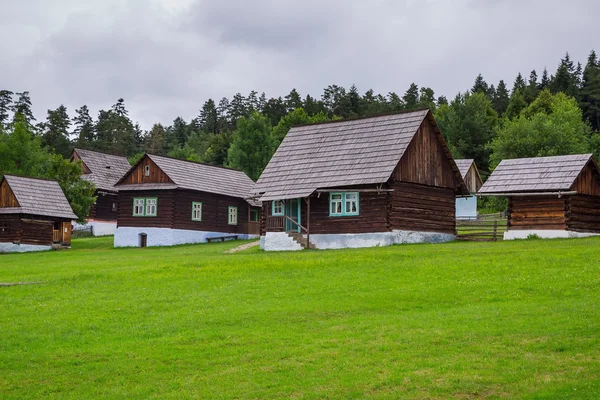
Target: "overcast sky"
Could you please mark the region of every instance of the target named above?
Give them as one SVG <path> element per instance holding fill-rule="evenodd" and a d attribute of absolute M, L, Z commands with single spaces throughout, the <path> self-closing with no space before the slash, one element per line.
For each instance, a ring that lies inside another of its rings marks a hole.
<path fill-rule="evenodd" d="M 284 96 L 294 87 L 303 95 L 320 96 L 323 88 L 332 83 L 348 87 L 354 82 L 362 93 L 370 88 L 382 93 L 393 91 L 402 94 L 413 81 L 449 98 L 469 88 L 479 72 L 491 84 L 503 79 L 511 84 L 519 70 L 526 78 L 534 67 L 540 76 L 545 65 L 552 74 L 560 58 L 569 50 L 574 60 L 584 63 L 592 47 L 600 53 L 600 1 L 592 0 L 308 0 L 296 1 L 274 0 L 0 0 L 0 54 L 0 89 L 30 91 L 36 118 L 44 120 L 47 109 L 66 104 L 72 117 L 76 108 L 86 103 L 96 117 L 98 109 L 109 107 L 123 96 L 131 118 L 147 130 L 154 121 L 169 124 L 177 115 L 189 119 L 197 115 L 204 101 L 256 90 L 270 97 Z"/>

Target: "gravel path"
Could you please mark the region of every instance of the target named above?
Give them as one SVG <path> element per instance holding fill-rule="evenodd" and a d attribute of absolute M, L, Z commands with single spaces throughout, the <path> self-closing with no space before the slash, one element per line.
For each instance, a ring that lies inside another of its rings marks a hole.
<path fill-rule="evenodd" d="M 257 242 L 253 242 L 242 245 L 229 250 L 225 251 L 225 253 L 233 253 L 246 250 L 253 247 L 258 246 L 260 243 L 260 241 L 255 241 Z"/>

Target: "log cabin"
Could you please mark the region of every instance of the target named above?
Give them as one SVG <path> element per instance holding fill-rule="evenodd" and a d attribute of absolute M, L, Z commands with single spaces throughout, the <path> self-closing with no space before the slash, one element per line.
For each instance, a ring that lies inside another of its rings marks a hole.
<path fill-rule="evenodd" d="M 80 149 L 77 148 L 72 151 L 70 159 L 72 162 L 81 161 L 82 169 L 82 178 L 91 182 L 96 186 L 96 202 L 91 206 L 86 225 L 90 227 L 93 235 L 98 236 L 110 235 L 114 234 L 117 225 L 118 205 L 118 191 L 114 186 L 123 175 L 128 172 L 131 167 L 126 157 L 107 154 L 95 151 Z"/>
<path fill-rule="evenodd" d="M 228 168 L 181 160 L 156 155 L 146 154 L 116 183 L 119 194 L 119 202 L 117 224 L 114 240 L 114 247 L 168 246 L 189 243 L 201 243 L 220 238 L 224 240 L 228 238 L 248 239 L 259 236 L 260 203 L 248 199 L 254 183 L 244 172 Z"/>
<path fill-rule="evenodd" d="M 467 196 L 457 196 L 456 201 L 456 217 L 458 220 L 471 219 L 476 219 L 478 215 L 477 206 L 477 199 L 476 194 L 483 184 L 482 180 L 474 160 L 472 159 L 455 159 L 456 164 L 468 189 L 470 194 Z"/>
<path fill-rule="evenodd" d="M 13 252 L 26 252 L 48 250 L 55 248 L 69 248 L 71 241 L 71 220 L 77 219 L 59 184 L 55 181 L 9 175 L 4 175 L 0 181 L 0 253 Z"/>
<path fill-rule="evenodd" d="M 379 246 L 401 243 L 450 241 L 456 235 L 455 196 L 470 194 L 430 110 L 419 110 L 410 112 L 293 127 L 282 142 L 259 179 L 253 191 L 255 198 L 263 203 L 261 222 L 261 247 L 265 250 L 301 250 L 307 248 L 322 249 Z"/>
<path fill-rule="evenodd" d="M 591 154 L 572 155 L 502 160 L 479 191 L 480 196 L 508 197 L 508 226 L 503 239 L 525 239 L 534 235 L 541 238 L 558 238 L 581 237 L 600 234 L 600 172 L 596 161 Z"/>

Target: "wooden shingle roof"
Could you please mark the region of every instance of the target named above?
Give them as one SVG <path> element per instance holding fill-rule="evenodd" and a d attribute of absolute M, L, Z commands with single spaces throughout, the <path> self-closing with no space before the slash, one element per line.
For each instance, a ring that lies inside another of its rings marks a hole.
<path fill-rule="evenodd" d="M 430 110 L 417 111 L 358 119 L 294 127 L 290 130 L 265 169 L 254 188 L 254 192 L 261 195 L 260 199 L 264 201 L 269 200 L 305 197 L 320 188 L 386 183 Z"/>
<path fill-rule="evenodd" d="M 74 149 L 74 153 L 76 153 L 91 173 L 82 175 L 82 178 L 91 182 L 99 189 L 103 190 L 114 191 L 114 186 L 117 182 L 122 177 L 128 172 L 131 167 L 126 157 L 107 154 L 89 150 L 79 149 Z"/>
<path fill-rule="evenodd" d="M 559 191 L 569 191 L 582 170 L 593 159 L 591 154 L 527 158 L 502 160 L 479 191 L 480 194 L 512 193 Z"/>
<path fill-rule="evenodd" d="M 245 199 L 249 197 L 254 183 L 243 171 L 200 163 L 161 156 L 146 154 L 171 180 L 172 184 L 151 183 L 137 184 L 125 184 L 117 183 L 116 187 L 121 190 L 152 189 L 174 189 L 179 188 L 205 192 L 241 198 Z M 126 174 L 118 181 L 120 182 L 125 179 Z M 135 169 L 135 165 L 131 170 Z"/>
<path fill-rule="evenodd" d="M 20 207 L 0 208 L 0 213 L 5 214 L 26 214 L 73 219 L 77 218 L 57 181 L 48 180 L 8 175 L 4 175 L 3 179 L 5 179 L 17 200 Z"/>
<path fill-rule="evenodd" d="M 454 160 L 460 172 L 460 173 L 464 180 L 470 168 L 474 162 L 474 159 L 456 159 Z"/>

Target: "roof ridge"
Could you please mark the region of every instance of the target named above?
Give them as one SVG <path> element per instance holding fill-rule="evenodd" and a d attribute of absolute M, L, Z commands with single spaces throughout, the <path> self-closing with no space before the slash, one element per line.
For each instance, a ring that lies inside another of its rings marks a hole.
<path fill-rule="evenodd" d="M 312 126 L 339 123 L 357 121 L 378 118 L 389 116 L 400 115 L 420 112 L 425 111 L 431 112 L 431 109 L 426 107 L 424 108 L 409 110 L 395 111 L 391 112 L 374 114 L 375 115 L 352 117 L 337 120 L 333 120 L 318 122 L 293 125 L 289 129 L 299 127 Z"/>
<path fill-rule="evenodd" d="M 10 177 L 26 179 L 37 180 L 51 182 L 55 182 L 58 184 L 59 182 L 55 179 L 47 178 L 33 177 L 24 175 L 14 174 L 4 174 L 1 176 L 6 177 Z"/>
<path fill-rule="evenodd" d="M 73 151 L 86 151 L 100 154 L 110 156 L 116 157 L 123 158 L 127 159 L 127 157 L 122 155 L 114 154 L 100 151 L 87 149 L 81 148 L 73 148 Z"/>
<path fill-rule="evenodd" d="M 185 160 L 174 157 L 168 156 L 158 155 L 149 153 L 145 153 L 150 157 L 159 157 L 177 161 L 185 162 L 200 165 L 211 167 L 219 168 L 232 171 L 244 173 L 247 177 L 247 175 L 244 171 L 237 169 L 229 167 L 217 165 L 210 164 L 203 162 L 189 160 Z"/>

